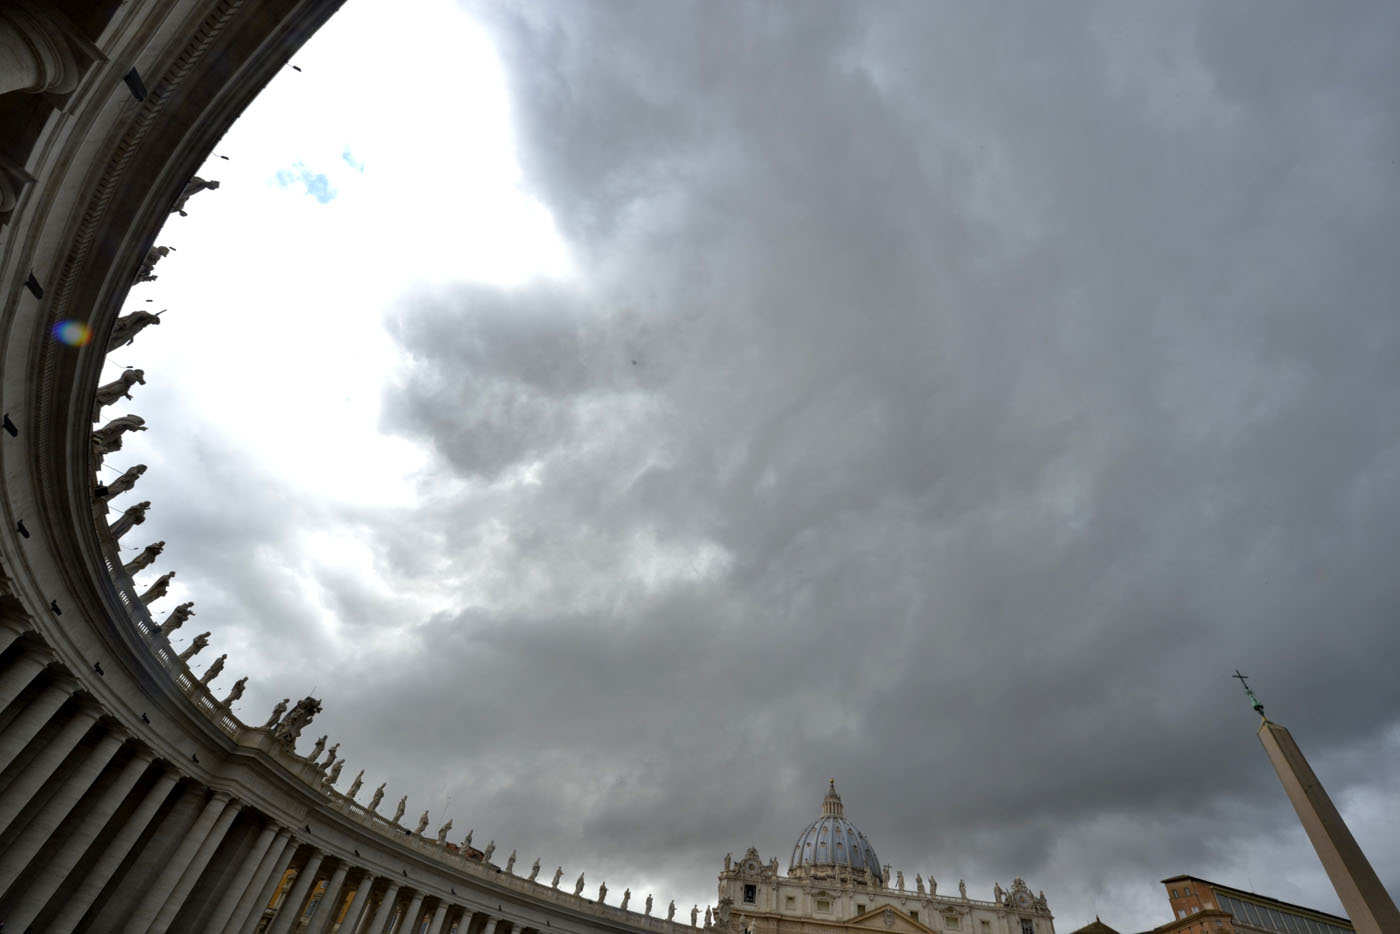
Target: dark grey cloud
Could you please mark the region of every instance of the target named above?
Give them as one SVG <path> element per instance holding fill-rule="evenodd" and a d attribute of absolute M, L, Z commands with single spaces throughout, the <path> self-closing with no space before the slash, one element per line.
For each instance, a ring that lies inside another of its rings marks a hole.
<path fill-rule="evenodd" d="M 888 863 L 985 892 L 1019 874 L 1047 893 L 1065 931 L 1098 915 L 1124 931 L 1165 921 L 1157 879 L 1188 871 L 1326 909 L 1336 904 L 1251 733 L 1253 719 L 1229 674 L 1243 666 L 1348 808 L 1387 885 L 1400 892 L 1400 850 L 1369 832 L 1389 826 L 1383 780 L 1400 760 L 1400 626 L 1397 371 L 1400 108 L 1396 11 L 1379 4 L 1324 11 L 1302 4 L 1047 5 L 559 3 L 476 7 L 505 63 L 524 182 L 550 211 L 574 255 L 576 279 L 506 290 L 470 285 L 406 292 L 387 320 L 408 361 L 385 395 L 381 427 L 433 452 L 415 510 L 310 509 L 268 476 L 255 499 L 284 520 L 271 532 L 250 506 L 189 514 L 192 576 L 243 614 L 252 656 L 300 684 L 277 639 L 326 652 L 326 722 L 359 767 L 508 849 L 690 902 L 709 896 L 722 854 L 752 845 L 782 859 L 834 774 L 852 815 Z M 364 542 L 401 596 L 434 593 L 429 611 L 297 549 L 285 520 Z M 288 567 L 316 586 L 336 633 L 310 620 Z"/>

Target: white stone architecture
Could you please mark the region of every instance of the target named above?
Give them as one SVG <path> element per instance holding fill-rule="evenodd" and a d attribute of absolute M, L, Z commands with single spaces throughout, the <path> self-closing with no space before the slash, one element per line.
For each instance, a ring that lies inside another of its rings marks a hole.
<path fill-rule="evenodd" d="M 931 932 L 959 932 L 963 934 L 1054 934 L 1053 919 L 1043 893 L 1037 895 L 1018 877 L 1007 890 L 996 884 L 990 901 L 969 898 L 964 882 L 942 893 L 931 875 L 926 890 L 922 873 L 915 873 L 915 890 L 906 889 L 903 871 L 897 872 L 893 886 L 888 866 L 883 866 L 865 835 L 847 820 L 833 779 L 824 798 L 820 815 L 801 832 L 791 851 L 786 876 L 780 875 L 777 857 L 765 862 L 753 846 L 738 861 L 727 855 L 719 879 L 719 927 L 751 934 L 843 934 L 850 931 L 880 934 L 927 934 Z"/>

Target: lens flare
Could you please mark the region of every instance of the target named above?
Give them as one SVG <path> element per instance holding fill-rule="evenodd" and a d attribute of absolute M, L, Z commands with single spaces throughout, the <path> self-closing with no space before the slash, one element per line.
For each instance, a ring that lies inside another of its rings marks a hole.
<path fill-rule="evenodd" d="M 71 320 L 64 320 L 54 326 L 52 332 L 54 338 L 60 342 L 73 347 L 81 347 L 87 345 L 91 339 L 91 330 L 85 323 Z"/>

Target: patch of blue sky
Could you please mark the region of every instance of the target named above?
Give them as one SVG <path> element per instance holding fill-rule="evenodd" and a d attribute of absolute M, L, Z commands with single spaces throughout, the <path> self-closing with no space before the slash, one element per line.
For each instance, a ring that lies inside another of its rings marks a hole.
<path fill-rule="evenodd" d="M 328 203 L 336 197 L 338 193 L 332 186 L 327 175 L 323 173 L 314 173 L 301 162 L 296 162 L 291 169 L 279 169 L 273 179 L 280 187 L 289 188 L 298 183 L 304 184 L 306 193 L 322 204 Z"/>
<path fill-rule="evenodd" d="M 363 173 L 365 165 L 364 160 L 357 160 L 353 155 L 350 147 L 347 144 L 342 151 L 341 157 L 344 162 L 359 173 Z"/>

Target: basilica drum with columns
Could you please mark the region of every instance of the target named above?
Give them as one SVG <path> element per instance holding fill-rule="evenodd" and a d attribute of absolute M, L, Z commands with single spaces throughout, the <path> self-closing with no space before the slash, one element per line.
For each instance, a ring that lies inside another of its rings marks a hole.
<path fill-rule="evenodd" d="M 1043 894 L 1035 895 L 1019 877 L 1006 889 L 996 886 L 989 901 L 969 898 L 962 882 L 952 891 L 939 891 L 937 881 L 916 874 L 911 891 L 902 871 L 892 875 L 889 866 L 882 866 L 866 836 L 845 818 L 843 805 L 832 781 L 822 802 L 821 813 L 796 839 L 785 876 L 780 875 L 777 857 L 765 862 L 753 846 L 738 861 L 727 855 L 719 880 L 719 914 L 721 923 L 732 923 L 735 930 L 752 934 L 846 934 L 853 931 L 874 934 L 1054 934 L 1053 919 Z"/>

